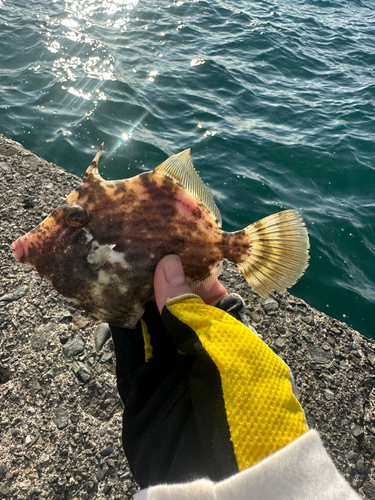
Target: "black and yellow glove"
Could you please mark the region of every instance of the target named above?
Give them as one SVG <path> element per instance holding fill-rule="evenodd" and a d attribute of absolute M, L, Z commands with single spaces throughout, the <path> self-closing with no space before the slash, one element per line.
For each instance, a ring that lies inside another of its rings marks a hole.
<path fill-rule="evenodd" d="M 197 295 L 184 294 L 167 300 L 160 316 L 155 304 L 148 304 L 144 315 L 134 331 L 112 327 L 117 360 L 118 389 L 125 405 L 123 425 L 123 443 L 130 467 L 140 487 L 166 483 L 185 482 L 204 477 L 218 481 L 255 464 L 286 445 L 307 431 L 303 411 L 293 392 L 290 373 L 286 364 L 250 329 L 219 308 L 206 305 Z"/>

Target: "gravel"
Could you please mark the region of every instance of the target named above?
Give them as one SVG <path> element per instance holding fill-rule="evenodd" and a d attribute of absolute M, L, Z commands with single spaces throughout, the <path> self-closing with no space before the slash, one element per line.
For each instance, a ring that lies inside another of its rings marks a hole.
<path fill-rule="evenodd" d="M 67 194 L 80 183 L 78 178 L 51 164 L 14 142 L 0 135 L 0 306 L 0 497 L 12 500 L 47 499 L 131 499 L 138 488 L 130 471 L 121 445 L 122 413 L 123 408 L 116 389 L 114 351 L 108 328 L 63 298 L 34 271 L 11 258 L 11 243 L 37 224 L 60 203 Z M 375 499 L 375 344 L 345 324 L 312 308 L 302 300 L 287 293 L 264 302 L 254 294 L 232 264 L 226 262 L 221 280 L 230 291 L 240 293 L 245 300 L 248 319 L 262 339 L 282 357 L 292 370 L 308 423 L 319 431 L 328 452 L 339 470 L 364 499 Z"/>

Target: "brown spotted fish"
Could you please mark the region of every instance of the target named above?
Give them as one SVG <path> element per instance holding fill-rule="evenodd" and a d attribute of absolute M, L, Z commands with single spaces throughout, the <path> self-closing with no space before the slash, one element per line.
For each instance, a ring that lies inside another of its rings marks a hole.
<path fill-rule="evenodd" d="M 209 288 L 220 273 L 223 258 L 230 259 L 236 263 L 246 280 L 259 295 L 266 297 L 274 291 L 283 292 L 300 278 L 307 266 L 309 243 L 307 231 L 299 213 L 293 210 L 284 211 L 265 218 L 240 231 L 231 233 L 221 230 L 221 217 L 212 197 L 194 169 L 189 149 L 171 157 L 152 171 L 124 180 L 104 181 L 98 172 L 98 163 L 103 144 L 85 174 L 82 185 L 69 194 L 62 206 L 56 209 L 37 227 L 13 243 L 13 256 L 21 262 L 31 265 L 59 292 L 102 321 L 114 325 L 133 328 L 143 313 L 145 304 L 153 298 L 153 277 L 156 265 L 163 256 L 173 253 L 180 255 L 187 278 L 196 291 L 201 287 Z"/>

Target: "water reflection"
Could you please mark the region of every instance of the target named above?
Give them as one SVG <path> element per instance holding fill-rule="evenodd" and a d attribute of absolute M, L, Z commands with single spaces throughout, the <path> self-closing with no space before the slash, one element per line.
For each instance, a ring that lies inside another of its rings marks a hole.
<path fill-rule="evenodd" d="M 94 0 L 66 0 L 65 4 L 67 12 L 72 14 L 79 18 L 85 18 L 93 16 L 95 14 L 103 14 L 111 15 L 126 9 L 132 9 L 138 4 L 138 0 L 104 0 L 100 1 Z"/>

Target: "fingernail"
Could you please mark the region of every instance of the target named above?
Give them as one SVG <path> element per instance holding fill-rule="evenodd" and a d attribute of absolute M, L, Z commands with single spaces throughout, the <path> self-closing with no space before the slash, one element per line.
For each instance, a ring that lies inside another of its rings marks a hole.
<path fill-rule="evenodd" d="M 165 278 L 168 283 L 172 285 L 179 285 L 185 283 L 185 277 L 181 261 L 179 257 L 175 255 L 171 255 L 166 258 L 164 265 L 164 272 Z"/>

